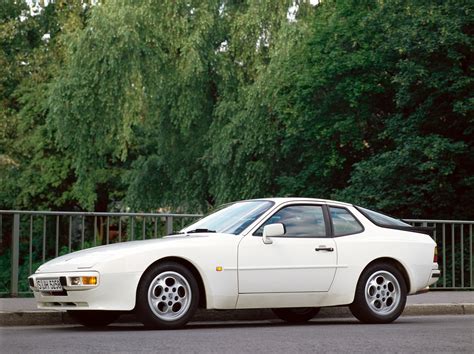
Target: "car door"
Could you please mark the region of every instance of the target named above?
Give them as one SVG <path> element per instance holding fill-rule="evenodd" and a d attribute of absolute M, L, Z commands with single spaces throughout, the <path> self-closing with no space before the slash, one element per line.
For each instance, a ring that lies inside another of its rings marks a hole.
<path fill-rule="evenodd" d="M 239 294 L 263 293 L 325 292 L 329 290 L 335 274 L 337 263 L 337 253 L 336 244 L 330 235 L 329 218 L 325 206 L 316 204 L 294 204 L 283 206 L 271 216 L 253 232 L 244 237 L 239 245 L 238 262 Z M 264 244 L 262 240 L 263 225 L 281 222 L 285 227 L 285 235 L 271 238 L 272 244 Z"/>

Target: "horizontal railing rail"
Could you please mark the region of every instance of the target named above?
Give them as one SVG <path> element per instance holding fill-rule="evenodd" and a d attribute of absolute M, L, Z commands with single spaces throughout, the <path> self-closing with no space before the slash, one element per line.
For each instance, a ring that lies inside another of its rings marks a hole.
<path fill-rule="evenodd" d="M 156 216 L 165 217 L 169 216 L 172 217 L 201 217 L 201 214 L 190 214 L 168 213 L 143 213 L 121 212 L 82 212 L 60 211 L 33 211 L 11 210 L 0 210 L 0 214 L 11 214 L 34 215 L 49 215 L 84 216 L 131 216 L 154 217 L 158 217 Z"/>
<path fill-rule="evenodd" d="M 107 212 L 41 211 L 0 210 L 0 295 L 15 296 L 31 294 L 27 282 L 28 275 L 33 273 L 44 262 L 60 255 L 99 245 L 160 237 L 170 234 L 202 216 L 198 214 Z M 450 220 L 406 219 L 403 220 L 415 226 L 427 226 L 433 229 L 432 236 L 438 245 L 438 262 L 442 273 L 439 281 L 431 288 L 438 289 L 453 289 L 474 290 L 473 228 L 474 221 Z"/>
<path fill-rule="evenodd" d="M 453 220 L 442 220 L 414 219 L 403 219 L 403 221 L 407 222 L 413 225 L 416 224 L 430 223 L 431 224 L 469 224 L 474 224 L 474 221 Z"/>

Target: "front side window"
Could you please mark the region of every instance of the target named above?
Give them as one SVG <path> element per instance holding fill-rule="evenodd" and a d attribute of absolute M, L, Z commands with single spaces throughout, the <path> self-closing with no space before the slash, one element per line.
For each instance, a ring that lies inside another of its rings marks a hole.
<path fill-rule="evenodd" d="M 268 224 L 281 223 L 285 226 L 285 232 L 284 236 L 289 237 L 326 237 L 326 228 L 323 211 L 321 206 L 311 205 L 295 205 L 282 208 L 265 222 L 253 235 L 260 236 L 263 234 L 263 227 Z"/>
<path fill-rule="evenodd" d="M 363 231 L 363 227 L 356 219 L 347 209 L 338 207 L 330 207 L 329 209 L 333 227 L 334 236 L 340 236 L 358 233 Z"/>

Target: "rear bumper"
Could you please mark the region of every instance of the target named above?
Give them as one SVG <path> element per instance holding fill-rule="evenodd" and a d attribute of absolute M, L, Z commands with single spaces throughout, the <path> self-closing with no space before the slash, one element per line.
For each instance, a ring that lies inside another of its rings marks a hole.
<path fill-rule="evenodd" d="M 436 263 L 434 263 L 433 266 L 428 284 L 428 286 L 429 286 L 437 282 L 441 275 L 441 273 L 439 269 L 438 268 L 438 264 Z"/>
<path fill-rule="evenodd" d="M 429 286 L 435 283 L 440 277 L 441 273 L 439 269 L 437 269 L 438 265 L 436 263 L 436 266 L 437 267 L 433 266 L 427 286 L 424 288 L 419 290 L 412 294 L 410 295 L 416 295 L 423 294 L 429 292 L 430 289 Z"/>

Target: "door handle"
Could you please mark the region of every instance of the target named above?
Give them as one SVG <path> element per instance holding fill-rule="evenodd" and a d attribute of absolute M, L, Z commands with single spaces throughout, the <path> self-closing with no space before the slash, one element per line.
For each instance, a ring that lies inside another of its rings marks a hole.
<path fill-rule="evenodd" d="M 333 252 L 334 250 L 334 248 L 330 247 L 322 246 L 318 246 L 320 247 L 315 248 L 315 251 L 324 251 Z"/>

